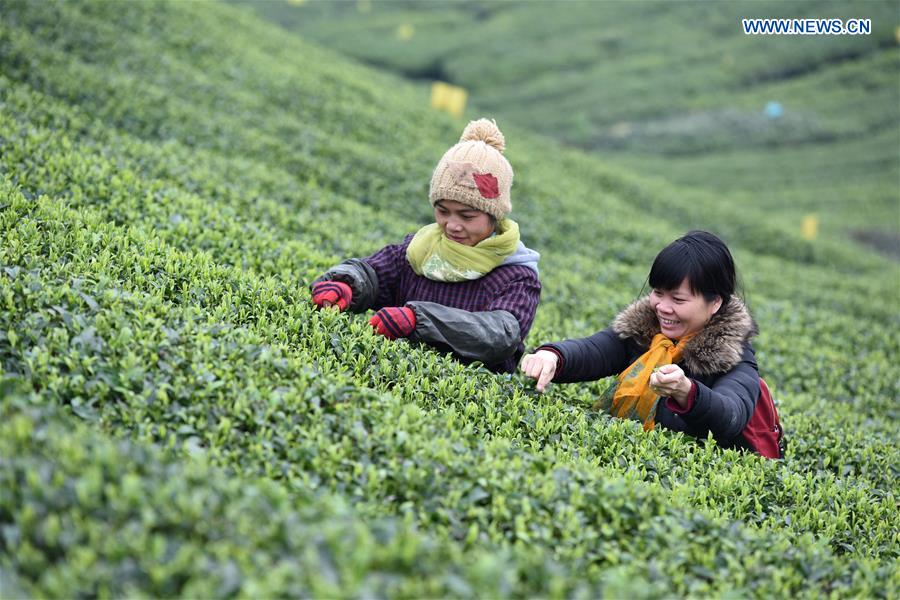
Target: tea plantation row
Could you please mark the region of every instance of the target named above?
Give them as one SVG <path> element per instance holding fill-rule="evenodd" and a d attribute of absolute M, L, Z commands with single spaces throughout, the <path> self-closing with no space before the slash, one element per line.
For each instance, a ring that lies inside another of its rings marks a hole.
<path fill-rule="evenodd" d="M 896 444 L 897 342 L 889 332 L 898 319 L 889 302 L 873 304 L 863 292 L 889 294 L 888 263 L 856 250 L 811 245 L 786 235 L 787 245 L 759 255 L 749 251 L 757 234 L 779 237 L 778 227 L 762 222 L 737 250 L 754 311 L 762 326 L 760 361 L 779 393 L 792 441 L 789 461 L 773 463 L 610 419 L 589 409 L 604 383 L 556 388 L 542 397 L 517 376 L 494 376 L 433 353 L 373 336 L 363 318 L 312 311 L 306 286 L 313 276 L 347 253 L 361 254 L 400 237 L 428 214 L 423 191 L 433 161 L 459 126 L 418 108 L 416 94 L 396 82 L 347 64 L 216 4 L 9 3 L 0 28 L 0 104 L 0 232 L 0 362 L 26 389 L 28 400 L 5 400 L 3 478 L 17 494 L 3 503 L 0 567 L 20 589 L 35 595 L 95 594 L 488 595 L 658 595 L 681 593 L 891 595 L 897 584 Z M 663 190 L 571 152 L 547 157 L 545 140 L 509 131 L 509 140 L 520 139 L 516 208 L 528 241 L 543 252 L 544 297 L 531 342 L 590 332 L 636 294 L 657 244 L 679 233 L 658 211 Z M 134 544 L 109 540 L 108 520 L 129 524 Z M 108 503 L 64 489 L 110 489 Z M 188 34 L 191 22 L 205 23 L 202 41 Z M 642 202 L 647 218 L 632 219 L 634 202 Z M 201 498 L 213 503 L 208 513 L 195 512 Z"/>
<path fill-rule="evenodd" d="M 465 87 L 480 107 L 520 123 L 530 123 L 539 133 L 588 147 L 619 147 L 651 153 L 679 154 L 850 137 L 895 122 L 896 112 L 896 13 L 889 2 L 815 0 L 803 2 L 668 3 L 660 1 L 634 4 L 571 2 L 563 6 L 537 2 L 462 2 L 449 5 L 425 2 L 363 3 L 256 3 L 235 1 L 291 30 L 352 57 L 414 77 L 444 80 Z M 872 21 L 872 33 L 854 36 L 745 36 L 741 19 L 752 18 L 866 18 Z M 766 101 L 775 99 L 785 105 L 778 122 L 761 114 Z M 829 93 L 815 94 L 814 78 L 832 77 Z M 411 28 L 411 36 L 397 35 L 404 24 Z"/>
<path fill-rule="evenodd" d="M 5 239 L 5 262 L 20 265 L 3 302 L 24 336 L 7 336 L 11 354 L 5 363 L 35 383 L 43 399 L 70 404 L 75 415 L 193 454 L 199 453 L 249 479 L 283 481 L 287 491 L 308 490 L 323 486 L 346 495 L 361 518 L 399 514 L 444 538 L 480 548 L 498 545 L 512 553 L 521 546 L 565 565 L 556 590 L 546 589 L 547 579 L 512 578 L 517 593 L 575 593 L 621 563 L 631 577 L 644 572 L 645 561 L 659 561 L 659 577 L 683 592 L 711 593 L 743 580 L 750 592 L 775 577 L 787 592 L 841 585 L 861 593 L 875 592 L 880 569 L 876 560 L 838 558 L 808 534 L 796 543 L 783 533 L 775 537 L 753 532 L 690 507 L 707 501 L 740 517 L 779 510 L 778 502 L 810 502 L 807 512 L 792 509 L 777 525 L 786 532 L 792 516 L 798 529 L 836 536 L 863 510 L 871 515 L 866 549 L 852 547 L 858 537 L 832 542 L 858 554 L 891 552 L 890 532 L 879 526 L 896 518 L 890 504 L 876 502 L 862 487 L 845 488 L 832 477 L 778 477 L 774 463 L 763 463 L 751 492 L 746 472 L 717 478 L 698 491 L 690 481 L 723 461 L 712 443 L 700 450 L 661 434 L 649 446 L 638 428 L 558 406 L 536 407 L 517 389 L 493 383 L 487 374 L 476 385 L 460 366 L 432 356 L 406 364 L 397 346 L 372 337 L 358 321 L 334 343 L 320 332 L 340 330 L 340 315 L 313 313 L 294 291 L 209 264 L 204 255 L 188 257 L 134 231 L 127 235 L 91 216 L 12 198 L 15 237 Z M 17 551 L 13 569 L 36 574 L 48 556 Z M 365 391 L 359 380 L 390 390 L 396 376 L 423 381 L 418 391 L 408 386 L 391 394 Z M 55 249 L 41 270 L 27 262 L 41 246 Z M 679 456 L 692 460 L 683 483 L 671 481 Z M 874 450 L 860 462 L 879 472 L 888 468 Z M 29 504 L 21 504 L 16 526 L 29 525 Z M 232 307 L 242 299 L 249 306 L 246 325 Z M 352 380 L 339 372 L 341 356 L 354 368 Z M 27 546 L 46 547 L 37 528 Z M 106 579 L 85 578 L 85 592 Z M 834 506 L 827 518 L 816 506 Z M 37 516 L 51 519 L 52 506 Z M 115 551 L 144 553 L 143 547 Z M 664 484 L 647 488 L 641 480 Z"/>
<path fill-rule="evenodd" d="M 501 120 L 523 124 L 553 138 L 599 151 L 608 163 L 625 165 L 638 172 L 729 196 L 728 206 L 764 207 L 798 230 L 805 214 L 816 214 L 821 237 L 848 240 L 872 235 L 895 240 L 900 236 L 897 211 L 900 170 L 900 59 L 896 51 L 896 12 L 890 2 L 803 1 L 710 3 L 700 1 L 623 3 L 569 2 L 562 6 L 546 2 L 459 2 L 451 5 L 429 2 L 324 3 L 236 2 L 290 30 L 354 58 L 422 80 L 441 79 L 467 88 L 472 103 Z M 741 18 L 870 18 L 872 34 L 856 36 L 749 36 L 742 33 Z M 776 102 L 781 112 L 768 117 L 763 108 Z"/>

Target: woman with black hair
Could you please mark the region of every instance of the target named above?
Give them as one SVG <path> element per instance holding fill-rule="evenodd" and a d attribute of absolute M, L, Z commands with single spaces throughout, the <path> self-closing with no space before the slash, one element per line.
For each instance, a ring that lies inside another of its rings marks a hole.
<path fill-rule="evenodd" d="M 590 381 L 618 374 L 618 380 L 597 403 L 616 417 L 640 419 L 646 431 L 658 425 L 703 439 L 711 432 L 721 446 L 747 448 L 774 459 L 779 457 L 780 428 L 768 390 L 760 378 L 750 338 L 758 331 L 744 303 L 735 294 L 736 273 L 732 255 L 723 241 L 709 232 L 693 231 L 665 247 L 655 258 L 648 278 L 651 292 L 623 310 L 609 327 L 589 337 L 542 345 L 533 353 L 524 356 L 519 366 L 523 373 L 537 381 L 536 389 L 542 393 L 550 381 L 560 383 Z"/>

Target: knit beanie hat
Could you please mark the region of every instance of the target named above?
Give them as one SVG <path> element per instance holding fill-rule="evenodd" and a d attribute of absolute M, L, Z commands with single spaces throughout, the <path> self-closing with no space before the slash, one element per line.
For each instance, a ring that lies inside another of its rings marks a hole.
<path fill-rule="evenodd" d="M 441 200 L 455 200 L 492 215 L 501 221 L 511 210 L 510 190 L 513 177 L 512 167 L 502 153 L 505 148 L 505 139 L 494 121 L 483 118 L 469 123 L 464 130 L 459 142 L 447 151 L 436 166 L 431 179 L 429 198 L 432 205 Z"/>

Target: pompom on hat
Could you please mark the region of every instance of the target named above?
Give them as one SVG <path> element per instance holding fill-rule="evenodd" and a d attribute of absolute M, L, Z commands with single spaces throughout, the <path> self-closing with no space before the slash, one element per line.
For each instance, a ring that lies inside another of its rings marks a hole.
<path fill-rule="evenodd" d="M 439 200 L 455 200 L 492 215 L 501 221 L 511 210 L 510 190 L 513 177 L 512 167 L 502 153 L 505 149 L 505 138 L 494 121 L 483 118 L 469 123 L 464 130 L 459 142 L 448 150 L 439 161 L 432 175 L 429 198 L 433 207 Z"/>

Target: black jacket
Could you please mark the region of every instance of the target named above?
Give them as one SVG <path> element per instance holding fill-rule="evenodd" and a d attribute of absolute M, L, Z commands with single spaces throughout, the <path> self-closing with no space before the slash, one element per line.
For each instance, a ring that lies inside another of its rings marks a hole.
<path fill-rule="evenodd" d="M 677 414 L 660 401 L 656 412 L 656 423 L 694 437 L 705 438 L 710 431 L 721 446 L 749 448 L 741 433 L 753 414 L 760 392 L 758 369 L 750 339 L 758 331 L 744 303 L 733 296 L 726 308 L 713 316 L 705 328 L 686 344 L 679 365 L 698 386 L 692 407 L 687 413 Z M 647 296 L 629 306 L 618 315 L 610 327 L 589 337 L 544 345 L 556 350 L 564 359 L 553 381 L 561 383 L 594 380 L 621 373 L 648 349 L 653 336 L 660 332 L 659 323 Z"/>

